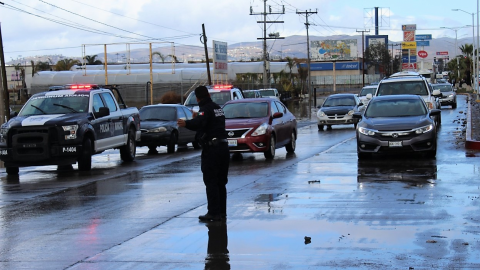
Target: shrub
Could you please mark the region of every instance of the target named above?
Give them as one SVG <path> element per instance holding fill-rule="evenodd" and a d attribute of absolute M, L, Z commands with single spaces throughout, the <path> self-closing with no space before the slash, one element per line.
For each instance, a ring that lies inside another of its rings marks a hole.
<path fill-rule="evenodd" d="M 180 104 L 181 102 L 181 96 L 173 91 L 170 91 L 166 93 L 160 98 L 160 103 L 165 104 Z"/>

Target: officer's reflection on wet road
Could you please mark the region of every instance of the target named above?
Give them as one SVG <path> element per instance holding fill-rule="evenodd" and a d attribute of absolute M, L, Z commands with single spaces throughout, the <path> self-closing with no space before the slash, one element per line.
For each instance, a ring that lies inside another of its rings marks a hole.
<path fill-rule="evenodd" d="M 208 230 L 208 240 L 207 255 L 205 259 L 205 270 L 210 270 L 217 269 L 221 270 L 226 269 L 230 269 L 229 256 L 229 252 L 227 248 L 228 244 L 227 227 L 225 222 L 214 222 L 205 223 Z"/>

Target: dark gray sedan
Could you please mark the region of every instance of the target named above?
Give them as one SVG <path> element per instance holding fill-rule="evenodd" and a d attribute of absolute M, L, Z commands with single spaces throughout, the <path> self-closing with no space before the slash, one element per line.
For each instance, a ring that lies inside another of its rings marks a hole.
<path fill-rule="evenodd" d="M 368 157 L 375 153 L 399 153 L 403 152 L 410 153 L 424 153 L 429 157 L 435 157 L 437 146 L 437 128 L 432 116 L 440 115 L 441 111 L 438 109 L 429 110 L 424 100 L 420 96 L 414 95 L 389 95 L 375 97 L 370 101 L 368 106 L 363 114 L 359 113 L 354 113 L 354 118 L 361 120 L 358 124 L 356 131 L 357 145 L 357 153 L 359 159 Z"/>
<path fill-rule="evenodd" d="M 149 149 L 149 153 L 157 153 L 156 147 L 161 146 L 167 146 L 167 152 L 171 153 L 175 152 L 175 145 L 185 145 L 191 142 L 195 149 L 199 148 L 199 144 L 195 140 L 195 132 L 182 127 L 178 127 L 177 123 L 177 119 L 183 119 L 187 120 L 192 119 L 192 112 L 186 107 L 182 105 L 172 104 L 159 104 L 155 105 L 150 105 L 142 107 L 139 111 L 140 117 L 141 138 L 140 142 L 137 142 L 137 146 L 147 146 Z"/>

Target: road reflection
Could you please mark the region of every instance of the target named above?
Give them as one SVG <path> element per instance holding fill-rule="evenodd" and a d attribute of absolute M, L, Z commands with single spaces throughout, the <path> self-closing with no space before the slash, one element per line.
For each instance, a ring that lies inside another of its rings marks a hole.
<path fill-rule="evenodd" d="M 217 270 L 230 269 L 228 245 L 227 226 L 226 222 L 220 221 L 222 222 L 209 222 L 205 224 L 208 229 L 208 240 L 207 255 L 205 259 L 205 270 Z"/>
<path fill-rule="evenodd" d="M 437 178 L 437 165 L 435 159 L 427 159 L 419 157 L 412 158 L 410 157 L 385 157 L 381 157 L 358 161 L 358 170 L 357 179 L 358 183 L 382 181 L 398 181 L 412 183 L 416 185 L 424 183 L 425 184 L 434 183 Z"/>

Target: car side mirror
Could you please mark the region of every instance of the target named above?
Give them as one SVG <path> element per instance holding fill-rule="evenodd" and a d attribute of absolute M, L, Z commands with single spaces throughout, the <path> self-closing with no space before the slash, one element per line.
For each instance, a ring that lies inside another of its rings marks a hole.
<path fill-rule="evenodd" d="M 372 100 L 373 95 L 369 93 L 369 94 L 366 95 L 366 99 L 370 100 L 371 98 Z"/>
<path fill-rule="evenodd" d="M 274 119 L 283 117 L 283 113 L 279 112 L 275 112 L 272 117 Z"/>
<path fill-rule="evenodd" d="M 11 119 L 13 117 L 15 117 L 19 114 L 15 111 L 12 111 L 10 114 Z"/>
<path fill-rule="evenodd" d="M 361 101 L 358 105 L 359 106 L 363 106 L 364 105 Z"/>
<path fill-rule="evenodd" d="M 108 107 L 100 107 L 98 112 L 94 112 L 94 114 L 95 118 L 99 118 L 104 117 L 110 115 L 110 112 Z"/>
<path fill-rule="evenodd" d="M 430 109 L 429 115 L 432 116 L 437 116 L 441 114 L 441 110 L 437 109 L 432 109 L 431 111 Z"/>

